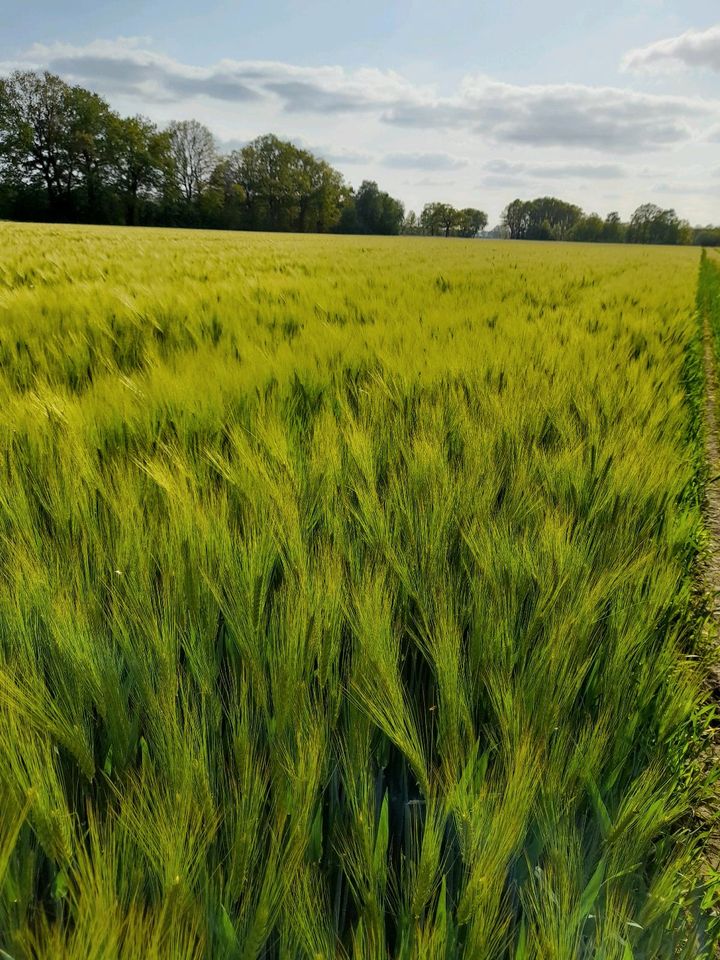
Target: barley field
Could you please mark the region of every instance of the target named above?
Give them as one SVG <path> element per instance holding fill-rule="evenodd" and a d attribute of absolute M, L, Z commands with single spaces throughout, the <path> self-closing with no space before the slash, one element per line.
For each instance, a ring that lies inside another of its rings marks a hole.
<path fill-rule="evenodd" d="M 720 258 L 681 248 L 265 235 L 0 224 L 0 956 L 5 960 L 302 960 L 637 960 L 711 957 L 717 880 L 704 864 L 708 798 L 715 789 L 706 746 L 714 716 L 704 684 L 710 654 L 696 567 L 706 541 L 703 525 L 702 315 L 713 315 L 720 343 Z"/>

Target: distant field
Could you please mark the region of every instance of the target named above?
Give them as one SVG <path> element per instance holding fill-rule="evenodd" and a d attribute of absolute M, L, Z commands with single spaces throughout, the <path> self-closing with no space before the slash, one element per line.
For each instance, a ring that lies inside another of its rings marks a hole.
<path fill-rule="evenodd" d="M 695 559 L 702 544 L 702 341 L 695 306 L 700 254 L 692 249 L 233 234 L 0 224 L 0 947 L 10 958 L 166 958 L 559 960 L 706 957 L 708 899 L 696 810 L 709 790 L 701 756 L 708 719 Z"/>

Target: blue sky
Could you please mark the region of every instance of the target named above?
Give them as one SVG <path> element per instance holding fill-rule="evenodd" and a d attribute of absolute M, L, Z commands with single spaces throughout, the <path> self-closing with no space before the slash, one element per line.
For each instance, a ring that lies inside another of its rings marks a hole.
<path fill-rule="evenodd" d="M 370 176 L 417 210 L 430 199 L 484 207 L 494 221 L 510 199 L 552 193 L 602 213 L 615 208 L 627 217 L 638 203 L 652 200 L 696 222 L 720 221 L 720 14 L 716 3 L 651 0 L 617 0 L 602 4 L 566 0 L 498 2 L 460 0 L 347 3 L 327 0 L 269 0 L 253 3 L 125 0 L 122 4 L 74 0 L 73 4 L 3 0 L 0 16 L 0 73 L 18 67 L 43 67 L 102 92 L 119 111 L 146 114 L 161 123 L 193 116 L 207 123 L 227 148 L 269 131 L 291 138 L 325 155 L 355 184 Z"/>

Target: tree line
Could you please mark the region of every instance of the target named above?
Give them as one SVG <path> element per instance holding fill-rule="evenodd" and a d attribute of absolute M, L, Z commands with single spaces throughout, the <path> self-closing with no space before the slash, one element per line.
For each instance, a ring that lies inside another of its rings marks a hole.
<path fill-rule="evenodd" d="M 133 225 L 159 225 L 258 230 L 473 237 L 480 236 L 601 242 L 677 243 L 720 244 L 720 228 L 692 228 L 672 211 L 644 203 L 626 224 L 617 213 L 587 215 L 577 206 L 548 196 L 530 201 L 515 200 L 505 209 L 501 223 L 488 234 L 488 214 L 471 207 L 459 209 L 442 202 L 427 203 L 418 215 L 367 179 L 356 190 L 328 162 L 272 134 L 260 136 L 240 149 L 222 154 L 210 130 L 197 120 L 176 121 L 163 128 L 142 116 L 122 117 L 99 95 L 48 72 L 17 71 L 0 81 L 0 219 L 57 220 Z"/>
<path fill-rule="evenodd" d="M 697 244 L 705 246 L 720 246 L 720 227 L 692 227 L 687 221 L 681 220 L 673 209 L 663 209 L 653 203 L 644 203 L 636 209 L 628 222 L 623 222 L 618 212 L 611 212 L 604 218 L 595 213 L 585 214 L 579 206 L 551 197 L 542 197 L 529 201 L 515 200 L 507 206 L 503 214 L 500 228 L 510 239 L 547 240 L 559 240 L 585 242 L 663 244 Z"/>
<path fill-rule="evenodd" d="M 468 238 L 477 236 L 484 231 L 488 223 L 488 217 L 485 212 L 475 208 L 456 209 L 451 204 L 434 202 L 426 204 L 419 216 L 412 210 L 408 212 L 403 223 L 403 233 L 434 236 L 459 236 Z"/>
<path fill-rule="evenodd" d="M 260 136 L 241 149 L 222 154 L 210 130 L 195 119 L 173 122 L 163 129 L 143 116 L 121 117 L 102 97 L 82 87 L 70 85 L 54 74 L 19 71 L 0 81 L 0 218 L 64 220 L 134 225 L 173 225 L 238 229 L 398 234 L 404 221 L 404 206 L 369 180 L 354 190 L 330 164 L 292 143 L 271 135 Z"/>

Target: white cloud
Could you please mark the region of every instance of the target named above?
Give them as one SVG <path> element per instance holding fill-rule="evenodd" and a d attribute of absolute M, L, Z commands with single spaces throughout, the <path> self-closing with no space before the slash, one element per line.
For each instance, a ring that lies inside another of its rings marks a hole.
<path fill-rule="evenodd" d="M 530 178 L 555 180 L 570 179 L 610 180 L 622 178 L 628 174 L 625 168 L 615 163 L 572 162 L 560 161 L 544 163 L 501 160 L 489 161 L 484 168 L 491 176 L 498 178 L 503 176 L 507 177 L 509 182 L 519 179 L 526 179 Z"/>
<path fill-rule="evenodd" d="M 707 183 L 692 183 L 672 181 L 661 181 L 652 185 L 652 193 L 667 194 L 675 197 L 680 196 L 695 196 L 704 197 L 708 195 L 710 189 Z"/>
<path fill-rule="evenodd" d="M 318 155 L 327 161 L 328 163 L 335 164 L 363 165 L 374 161 L 375 157 L 368 151 L 348 149 L 341 147 L 325 147 L 307 148 L 313 153 Z"/>
<path fill-rule="evenodd" d="M 308 151 L 332 164 L 351 165 L 371 163 L 377 159 L 373 154 L 366 150 L 349 148 L 341 146 L 323 145 L 308 141 L 304 137 L 296 136 L 290 139 L 298 148 Z"/>
<path fill-rule="evenodd" d="M 611 87 L 593 87 L 575 84 L 523 86 L 496 82 L 486 78 L 465 79 L 458 97 L 429 104 L 404 104 L 393 108 L 384 116 L 387 121 L 406 126 L 467 127 L 478 133 L 493 137 L 496 141 L 537 146 L 563 146 L 627 152 L 660 148 L 691 139 L 694 126 L 705 116 L 718 114 L 719 104 L 693 99 L 642 93 Z"/>
<path fill-rule="evenodd" d="M 690 30 L 678 36 L 664 39 L 630 51 L 623 60 L 624 69 L 632 71 L 648 71 L 665 70 L 669 67 L 703 67 L 720 73 L 720 23 L 703 30 Z"/>
<path fill-rule="evenodd" d="M 347 71 L 337 66 L 305 67 L 274 61 L 242 61 L 223 59 L 208 67 L 200 67 L 184 63 L 149 49 L 136 38 L 122 38 L 113 41 L 96 40 L 82 46 L 63 43 L 35 44 L 21 56 L 19 63 L 57 72 L 70 81 L 92 85 L 108 93 L 128 93 L 132 91 L 149 99 L 165 102 L 200 97 L 233 102 L 254 101 L 275 97 L 288 112 L 320 111 L 325 113 L 366 111 L 393 104 L 408 98 L 422 96 L 424 92 L 394 72 L 369 69 Z"/>
<path fill-rule="evenodd" d="M 426 188 L 446 190 L 453 185 L 452 181 L 430 177 L 423 177 L 419 179 L 405 181 L 406 184 L 418 187 Z"/>
<path fill-rule="evenodd" d="M 458 170 L 468 166 L 470 161 L 466 158 L 454 156 L 447 153 L 427 153 L 423 152 L 413 153 L 400 152 L 384 155 L 380 161 L 383 166 L 404 169 L 415 169 L 431 171 Z"/>
<path fill-rule="evenodd" d="M 439 95 L 432 87 L 412 83 L 394 71 L 371 69 L 347 70 L 338 66 L 303 67 L 281 62 L 222 60 L 206 68 L 186 64 L 149 49 L 146 43 L 136 38 L 111 41 L 98 40 L 81 47 L 68 44 L 34 45 L 18 61 L 26 66 L 49 69 L 74 82 L 85 84 L 107 95 L 133 98 L 142 103 L 182 107 L 201 102 L 271 110 L 283 116 L 367 117 L 397 129 L 456 130 L 496 142 L 531 146 L 576 148 L 627 153 L 665 148 L 700 137 L 700 127 L 720 118 L 720 104 L 697 99 L 641 93 L 625 89 L 579 85 L 513 85 L 482 77 L 467 77 L 452 95 Z M 401 161 L 399 153 L 387 155 L 385 165 L 424 165 L 426 169 L 457 169 L 460 163 L 432 151 L 420 151 Z"/>

